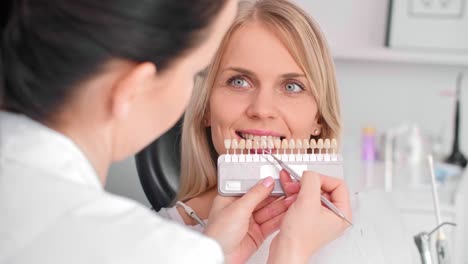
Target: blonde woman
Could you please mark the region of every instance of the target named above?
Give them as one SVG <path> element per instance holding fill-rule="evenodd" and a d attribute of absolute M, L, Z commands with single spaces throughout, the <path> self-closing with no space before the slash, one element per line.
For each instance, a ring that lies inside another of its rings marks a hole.
<path fill-rule="evenodd" d="M 208 219 L 214 199 L 217 195 L 215 161 L 218 154 L 225 153 L 223 139 L 253 136 L 270 136 L 286 138 L 340 138 L 340 114 L 333 62 L 322 34 L 317 24 L 304 12 L 292 3 L 282 0 L 261 0 L 240 3 L 237 17 L 225 36 L 212 62 L 203 75 L 197 79 L 193 96 L 185 115 L 182 140 L 182 157 L 180 190 L 177 197 L 178 202 L 176 207 L 161 210 L 160 214 L 202 230 L 203 220 Z M 312 227 L 318 237 L 328 237 L 309 252 L 306 259 L 322 245 L 339 236 L 348 225 L 326 210 L 335 221 Z M 271 206 L 269 211 L 281 216 L 294 200 L 300 186 L 294 183 L 283 172 L 281 179 L 289 197 Z M 272 236 L 251 261 L 266 262 Z M 322 182 L 331 182 L 335 188 L 346 189 L 341 180 L 326 177 L 322 177 Z M 350 216 L 349 200 L 347 193 L 340 204 Z M 305 222 L 295 227 L 307 232 L 306 226 L 312 223 Z M 262 213 L 253 216 L 259 223 L 266 216 Z M 196 217 L 192 217 L 185 212 L 196 212 Z M 279 247 L 274 241 L 270 247 Z M 324 233 L 329 227 L 332 233 Z"/>

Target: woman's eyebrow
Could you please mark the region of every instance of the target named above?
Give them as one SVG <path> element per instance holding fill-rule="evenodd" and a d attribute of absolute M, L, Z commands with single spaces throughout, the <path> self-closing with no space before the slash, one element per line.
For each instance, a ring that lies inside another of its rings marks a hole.
<path fill-rule="evenodd" d="M 231 70 L 232 71 L 236 71 L 243 74 L 255 77 L 257 75 L 254 72 L 244 68 L 238 67 L 228 67 L 224 69 L 223 72 Z"/>
<path fill-rule="evenodd" d="M 291 78 L 296 78 L 300 77 L 304 78 L 306 77 L 305 74 L 301 73 L 285 73 L 287 74 L 282 74 L 281 77 L 286 79 Z"/>
<path fill-rule="evenodd" d="M 229 67 L 225 69 L 224 68 L 223 72 L 229 70 L 236 71 L 249 76 L 256 77 L 256 75 L 254 72 L 244 68 L 238 67 Z M 289 78 L 296 78 L 300 77 L 304 78 L 306 77 L 305 74 L 301 73 L 292 72 L 290 73 L 286 73 L 281 75 L 281 77 L 286 79 Z"/>

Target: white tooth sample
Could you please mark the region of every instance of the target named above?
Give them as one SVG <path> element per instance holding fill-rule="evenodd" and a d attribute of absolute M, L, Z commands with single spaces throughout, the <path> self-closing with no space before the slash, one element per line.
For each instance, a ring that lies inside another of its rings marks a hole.
<path fill-rule="evenodd" d="M 309 140 L 307 139 L 303 139 L 303 140 L 302 144 L 304 149 L 306 150 L 310 147 Z"/>
<path fill-rule="evenodd" d="M 324 143 L 324 147 L 325 149 L 329 149 L 331 144 L 330 141 L 330 139 L 326 138 L 328 139 L 325 139 Z"/>
<path fill-rule="evenodd" d="M 273 140 L 273 136 L 267 136 L 267 142 L 270 142 L 268 141 Z"/>
<path fill-rule="evenodd" d="M 309 146 L 310 144 L 311 153 L 314 154 L 315 152 L 315 150 L 317 146 L 316 140 L 315 139 L 311 139 L 310 142 Z"/>
<path fill-rule="evenodd" d="M 274 143 L 273 138 L 270 138 L 269 136 L 268 140 L 267 144 L 268 142 L 268 149 L 270 149 L 270 150 L 274 148 L 275 147 Z"/>
<path fill-rule="evenodd" d="M 332 149 L 336 149 L 338 147 L 337 142 L 337 141 L 334 137 L 331 141 L 331 147 Z"/>
<path fill-rule="evenodd" d="M 252 149 L 253 145 L 252 141 L 253 140 L 249 139 L 246 141 L 246 145 L 245 146 L 248 151 L 250 151 Z"/>
<path fill-rule="evenodd" d="M 320 138 L 319 140 L 318 138 L 317 144 L 317 148 L 322 149 L 323 147 L 323 145 L 324 143 L 322 138 Z"/>
<path fill-rule="evenodd" d="M 332 154 L 336 154 L 338 147 L 337 141 L 334 137 L 331 141 L 331 144 Z"/>
<path fill-rule="evenodd" d="M 246 140 L 244 139 L 242 139 L 240 140 L 238 145 L 239 149 L 243 151 L 246 147 Z"/>
<path fill-rule="evenodd" d="M 294 150 L 295 148 L 295 140 L 294 139 L 290 139 L 289 142 L 289 149 Z"/>
<path fill-rule="evenodd" d="M 261 149 L 266 149 L 267 147 L 267 142 L 266 138 L 262 138 L 261 143 L 260 145 Z"/>
<path fill-rule="evenodd" d="M 254 136 L 253 139 L 255 141 L 260 141 L 260 136 Z"/>
<path fill-rule="evenodd" d="M 248 139 L 254 140 L 254 135 L 250 134 L 248 134 Z"/>
<path fill-rule="evenodd" d="M 282 142 L 281 147 L 285 152 L 286 150 L 287 148 L 288 150 L 289 143 L 288 145 L 288 141 L 287 139 L 283 139 Z"/>
<path fill-rule="evenodd" d="M 225 139 L 224 141 L 224 145 L 226 150 L 229 150 L 231 146 L 231 139 Z"/>
<path fill-rule="evenodd" d="M 236 139 L 232 139 L 231 146 L 231 147 L 234 151 L 234 153 L 237 148 L 238 150 L 238 140 Z"/>
<path fill-rule="evenodd" d="M 298 139 L 296 141 L 296 148 L 300 151 L 303 147 L 302 140 Z"/>
<path fill-rule="evenodd" d="M 260 138 L 261 142 L 263 140 L 267 141 L 268 137 L 266 136 L 261 136 Z"/>
<path fill-rule="evenodd" d="M 281 147 L 281 140 L 278 138 L 276 138 L 274 142 L 275 149 L 279 150 Z"/>
<path fill-rule="evenodd" d="M 310 142 L 310 147 L 312 150 L 316 148 L 317 146 L 316 140 L 315 139 L 311 139 Z"/>
<path fill-rule="evenodd" d="M 253 148 L 257 151 L 259 148 L 260 150 L 260 144 L 259 140 L 254 140 L 253 143 Z"/>

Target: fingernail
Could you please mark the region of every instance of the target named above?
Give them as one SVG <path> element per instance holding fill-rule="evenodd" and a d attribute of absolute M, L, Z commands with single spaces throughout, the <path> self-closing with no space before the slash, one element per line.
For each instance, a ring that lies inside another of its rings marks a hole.
<path fill-rule="evenodd" d="M 268 177 L 266 178 L 262 181 L 262 185 L 266 187 L 267 188 L 268 188 L 274 183 L 274 179 L 272 177 Z"/>

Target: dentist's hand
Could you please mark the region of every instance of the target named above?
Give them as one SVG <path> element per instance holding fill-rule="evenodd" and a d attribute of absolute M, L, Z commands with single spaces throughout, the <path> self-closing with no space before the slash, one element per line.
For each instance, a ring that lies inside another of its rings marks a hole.
<path fill-rule="evenodd" d="M 301 181 L 301 189 L 296 200 L 286 212 L 280 227 L 280 232 L 273 241 L 270 247 L 269 263 L 306 263 L 308 258 L 322 247 L 340 236 L 349 225 L 343 220 L 321 204 L 320 198 L 321 192 L 325 196 L 339 209 L 343 212 L 348 219 L 351 219 L 351 210 L 348 191 L 345 185 L 344 181 L 331 177 L 323 176 L 313 172 L 304 172 Z"/>
<path fill-rule="evenodd" d="M 294 202 L 300 187 L 298 182 L 292 182 L 288 175 L 282 175 L 280 180 L 288 198 L 284 199 L 269 196 L 274 186 L 274 180 L 269 177 L 260 182 L 242 197 L 226 197 L 220 196 L 216 197 L 211 210 L 205 234 L 213 238 L 218 241 L 223 249 L 227 263 L 244 263 L 260 246 L 266 237 L 278 229 L 281 223 L 282 218 L 290 205 Z"/>

